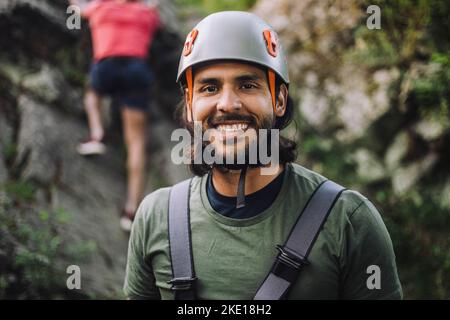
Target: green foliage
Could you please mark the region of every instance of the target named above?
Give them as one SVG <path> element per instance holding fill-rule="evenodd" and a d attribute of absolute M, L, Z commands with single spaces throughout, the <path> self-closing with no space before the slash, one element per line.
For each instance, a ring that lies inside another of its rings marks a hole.
<path fill-rule="evenodd" d="M 430 20 L 430 0 L 401 0 L 397 1 L 380 0 L 376 1 L 365 1 L 365 7 L 372 4 L 377 5 L 381 8 L 382 22 L 382 32 L 385 32 L 391 44 L 396 47 L 402 56 L 410 54 L 410 50 L 414 48 L 416 41 L 423 40 L 424 33 Z"/>
<path fill-rule="evenodd" d="M 450 7 L 447 0 L 429 0 L 430 12 L 430 16 L 428 28 L 429 32 L 427 33 L 432 37 L 434 45 L 437 51 L 442 52 L 450 52 L 450 43 L 448 35 L 448 30 L 450 30 Z"/>
<path fill-rule="evenodd" d="M 183 33 L 187 33 L 192 26 L 192 21 L 199 20 L 208 15 L 215 12 L 222 11 L 246 11 L 250 9 L 256 2 L 256 0 L 175 0 L 175 4 L 177 5 L 178 9 L 178 15 L 181 21 L 188 21 L 189 28 L 183 31 Z"/>
<path fill-rule="evenodd" d="M 450 238 L 448 232 L 448 226 L 450 222 L 450 210 L 437 207 L 435 200 L 436 195 L 428 188 L 419 186 L 411 190 L 401 198 L 397 198 L 391 195 L 382 202 L 385 212 L 391 214 L 385 215 L 387 226 L 391 233 L 392 239 L 395 245 L 400 277 L 404 288 L 405 298 L 448 299 L 450 288 L 450 244 Z"/>
<path fill-rule="evenodd" d="M 0 299 L 50 299 L 73 298 L 87 298 L 80 294 L 67 290 L 65 280 L 67 276 L 65 272 L 65 267 L 61 265 L 61 258 L 65 258 L 76 263 L 85 262 L 96 249 L 95 243 L 91 241 L 76 243 L 66 243 L 61 239 L 58 229 L 72 219 L 70 213 L 61 208 L 54 211 L 42 210 L 36 211 L 26 206 L 33 198 L 34 188 L 30 187 L 27 182 L 8 182 L 0 201 L 0 253 L 4 252 L 6 256 L 0 258 L 2 262 L 0 266 Z M 20 205 L 16 204 L 20 199 Z M 15 200 L 11 201 L 12 196 Z"/>
<path fill-rule="evenodd" d="M 10 162 L 13 158 L 15 155 L 17 151 L 17 145 L 13 143 L 7 143 L 2 150 L 4 158 L 5 158 L 6 162 Z"/>
<path fill-rule="evenodd" d="M 419 112 L 421 113 L 421 117 L 436 120 L 437 120 L 447 127 L 450 119 L 449 107 L 450 91 L 450 52 L 446 54 L 433 53 L 431 60 L 435 67 L 435 71 L 425 75 L 414 82 L 412 92 L 412 96 L 415 100 L 415 104 L 419 107 Z"/>
<path fill-rule="evenodd" d="M 204 14 L 208 14 L 219 11 L 231 10 L 235 10 L 244 11 L 249 10 L 256 2 L 256 0 L 176 0 L 175 2 L 178 6 L 195 8 L 199 11 Z"/>
<path fill-rule="evenodd" d="M 97 251 L 97 246 L 96 242 L 92 240 L 88 240 L 80 243 L 74 244 L 69 247 L 66 252 L 69 256 L 72 256 L 77 257 L 77 261 L 86 261 L 86 260 L 92 253 Z"/>
<path fill-rule="evenodd" d="M 72 215 L 62 208 L 57 208 L 54 213 L 55 213 L 55 219 L 58 223 L 63 224 L 65 224 L 71 221 L 72 219 Z"/>
<path fill-rule="evenodd" d="M 355 33 L 356 43 L 356 50 L 348 52 L 345 57 L 346 60 L 351 61 L 356 61 L 369 67 L 374 69 L 383 67 L 387 67 L 396 65 L 400 59 L 398 50 L 393 43 L 390 42 L 386 32 L 369 30 L 365 26 L 357 29 Z"/>
<path fill-rule="evenodd" d="M 381 10 L 381 30 L 369 30 L 363 21 L 356 30 L 354 35 L 356 45 L 354 50 L 348 54 L 348 59 L 355 59 L 367 66 L 374 68 L 397 66 L 401 68 L 407 68 L 411 62 L 418 58 L 422 60 L 436 51 L 448 54 L 450 47 L 448 39 L 448 32 L 450 25 L 448 17 L 450 13 L 450 7 L 446 0 L 403 0 L 399 1 L 377 0 L 365 0 L 360 2 L 363 11 L 370 5 L 378 5 Z"/>
<path fill-rule="evenodd" d="M 61 70 L 65 78 L 71 84 L 75 86 L 80 87 L 84 86 L 86 79 L 86 72 L 82 66 L 81 68 L 82 62 L 76 60 L 81 60 L 74 55 L 76 51 L 71 48 L 63 48 L 57 52 L 55 56 L 58 61 Z"/>
<path fill-rule="evenodd" d="M 15 181 L 10 181 L 6 182 L 4 187 L 6 191 L 10 198 L 18 202 L 24 201 L 28 202 L 33 200 L 36 191 L 36 187 L 33 183 L 26 181 L 20 180 Z"/>
<path fill-rule="evenodd" d="M 355 148 L 355 146 L 348 146 L 332 139 L 329 133 L 320 132 L 303 122 L 300 126 L 301 135 L 299 139 L 299 157 L 301 164 L 312 169 L 317 172 L 326 176 L 330 179 L 337 181 L 345 185 L 355 185 L 354 174 L 356 170 L 356 165 L 352 159 L 348 156 Z M 302 123 L 301 119 L 295 121 Z"/>

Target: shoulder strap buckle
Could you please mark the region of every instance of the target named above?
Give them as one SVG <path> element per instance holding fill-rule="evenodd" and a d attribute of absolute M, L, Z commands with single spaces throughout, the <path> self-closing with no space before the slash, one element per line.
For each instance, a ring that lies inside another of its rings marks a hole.
<path fill-rule="evenodd" d="M 276 247 L 279 252 L 278 259 L 282 262 L 295 269 L 298 270 L 302 267 L 309 264 L 307 258 L 299 254 L 290 249 L 285 246 L 277 245 Z"/>
<path fill-rule="evenodd" d="M 276 247 L 279 252 L 278 256 L 276 258 L 271 270 L 272 274 L 289 282 L 292 283 L 295 281 L 299 273 L 300 269 L 304 266 L 309 264 L 306 258 L 290 249 L 285 246 L 277 245 Z"/>
<path fill-rule="evenodd" d="M 168 284 L 172 284 L 171 290 L 178 291 L 184 291 L 193 289 L 195 283 L 197 279 L 197 277 L 181 277 L 179 278 L 172 278 L 171 280 L 167 281 Z"/>

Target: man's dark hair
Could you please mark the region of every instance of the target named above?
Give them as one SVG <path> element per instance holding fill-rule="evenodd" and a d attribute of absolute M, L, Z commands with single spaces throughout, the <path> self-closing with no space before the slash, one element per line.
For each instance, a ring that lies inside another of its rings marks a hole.
<path fill-rule="evenodd" d="M 297 156 L 296 151 L 297 143 L 290 139 L 280 136 L 279 147 L 279 160 L 280 164 L 284 164 L 295 161 Z M 288 126 L 292 122 L 294 113 L 294 104 L 292 99 L 288 94 L 285 113 L 282 117 L 276 117 L 274 129 L 279 129 L 280 131 Z M 187 109 L 184 100 L 179 103 L 177 107 L 176 114 L 177 119 L 180 125 L 188 130 L 193 137 L 194 131 L 193 123 L 188 121 L 186 111 Z M 202 176 L 207 173 L 212 169 L 211 165 L 205 163 L 197 164 L 192 163 L 194 158 L 191 154 L 191 162 L 189 165 L 190 171 L 197 176 Z M 277 98 L 280 91 L 280 86 L 284 83 L 280 77 L 276 76 L 275 95 Z M 185 83 L 182 78 L 181 83 L 182 91 L 184 91 L 186 87 Z M 192 138 L 191 147 L 195 144 Z M 192 147 L 191 152 L 192 153 L 194 148 Z"/>

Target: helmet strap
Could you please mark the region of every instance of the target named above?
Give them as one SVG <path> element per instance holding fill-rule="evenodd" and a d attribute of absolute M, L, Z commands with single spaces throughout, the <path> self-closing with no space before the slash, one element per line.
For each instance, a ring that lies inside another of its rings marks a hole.
<path fill-rule="evenodd" d="M 186 78 L 188 94 L 188 104 L 190 108 L 192 121 L 193 121 L 192 105 L 193 91 L 193 82 L 192 67 L 188 67 L 185 74 Z"/>
<path fill-rule="evenodd" d="M 236 209 L 237 209 L 245 207 L 245 180 L 247 168 L 247 166 L 245 166 L 241 171 L 241 172 L 238 184 L 237 194 L 236 205 Z"/>
<path fill-rule="evenodd" d="M 269 68 L 268 69 L 268 76 L 269 88 L 272 99 L 273 109 L 274 113 L 276 110 L 276 106 L 275 87 L 275 74 L 273 70 Z"/>

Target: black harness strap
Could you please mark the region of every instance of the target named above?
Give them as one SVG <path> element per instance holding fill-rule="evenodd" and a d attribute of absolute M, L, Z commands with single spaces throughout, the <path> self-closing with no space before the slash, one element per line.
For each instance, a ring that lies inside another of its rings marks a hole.
<path fill-rule="evenodd" d="M 196 280 L 192 255 L 192 250 L 190 228 L 189 201 L 190 188 L 191 178 L 173 186 L 170 192 L 169 201 L 168 227 L 169 229 L 169 245 L 172 264 L 172 278 L 168 283 L 172 284 L 171 290 L 174 290 L 175 300 L 193 300 L 196 298 L 195 291 L 195 282 Z"/>
<path fill-rule="evenodd" d="M 279 253 L 274 263 L 270 272 L 256 293 L 254 300 L 279 300 L 285 298 L 291 286 L 297 279 L 300 269 L 305 265 L 309 264 L 307 258 L 321 229 L 327 218 L 334 204 L 345 189 L 341 186 L 329 180 L 327 180 L 318 187 L 308 201 L 292 230 L 284 246 L 277 246 Z"/>

